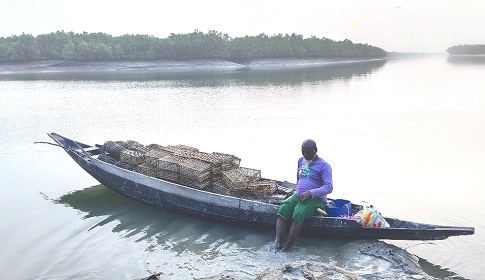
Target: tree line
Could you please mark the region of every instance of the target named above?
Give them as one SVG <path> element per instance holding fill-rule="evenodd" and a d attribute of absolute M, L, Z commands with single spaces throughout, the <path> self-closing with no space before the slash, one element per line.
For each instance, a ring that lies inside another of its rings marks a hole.
<path fill-rule="evenodd" d="M 232 37 L 217 31 L 210 31 L 206 33 L 195 30 L 194 32 L 185 34 L 176 34 L 172 33 L 166 38 L 159 38 L 148 35 L 129 35 L 114 36 L 104 33 L 79 33 L 59 31 L 35 36 L 28 34 L 15 35 L 7 37 L 0 37 L 0 62 L 22 62 L 50 60 L 96 61 L 147 60 L 178 60 L 201 59 L 222 59 L 234 61 L 249 59 L 274 58 L 381 58 L 387 55 L 386 51 L 380 48 L 366 44 L 354 43 L 349 40 L 337 41 L 326 38 L 318 38 L 314 36 L 307 38 L 297 34 L 280 34 L 269 36 L 263 33 L 256 36 Z"/>
<path fill-rule="evenodd" d="M 485 54 L 485 45 L 476 44 L 474 45 L 461 45 L 450 47 L 446 50 L 448 54 L 455 55 L 472 55 Z"/>

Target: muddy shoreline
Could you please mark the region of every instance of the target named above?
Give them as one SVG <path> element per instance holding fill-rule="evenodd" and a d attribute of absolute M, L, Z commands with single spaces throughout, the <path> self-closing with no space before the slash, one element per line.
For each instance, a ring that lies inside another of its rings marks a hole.
<path fill-rule="evenodd" d="M 67 61 L 57 60 L 21 63 L 0 63 L 0 75 L 27 73 L 55 73 L 70 72 L 74 73 L 91 72 L 119 72 L 123 73 L 144 72 L 225 72 L 251 70 L 277 70 L 318 68 L 339 65 L 361 63 L 381 60 L 383 59 L 268 59 L 250 60 L 239 63 L 223 60 L 206 59 L 208 60 L 168 61 L 127 61 L 105 62 L 87 62 Z"/>

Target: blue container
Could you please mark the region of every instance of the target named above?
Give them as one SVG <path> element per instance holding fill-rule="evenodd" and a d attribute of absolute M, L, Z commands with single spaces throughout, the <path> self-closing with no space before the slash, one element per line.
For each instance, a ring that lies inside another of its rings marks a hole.
<path fill-rule="evenodd" d="M 341 199 L 336 199 L 329 201 L 326 207 L 325 206 L 325 211 L 328 215 L 332 217 L 351 216 L 352 214 L 351 202 L 347 200 Z"/>

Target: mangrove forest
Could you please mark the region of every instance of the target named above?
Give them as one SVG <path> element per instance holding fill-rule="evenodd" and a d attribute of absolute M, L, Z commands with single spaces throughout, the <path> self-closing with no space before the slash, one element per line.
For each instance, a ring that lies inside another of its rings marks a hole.
<path fill-rule="evenodd" d="M 13 35 L 8 37 L 0 37 L 0 62 L 27 62 L 49 60 L 91 61 L 178 60 L 203 59 L 222 59 L 232 61 L 238 61 L 250 59 L 289 58 L 382 58 L 387 56 L 387 52 L 380 48 L 366 44 L 354 43 L 349 40 L 337 41 L 326 38 L 318 38 L 314 36 L 307 38 L 297 34 L 279 34 L 270 36 L 263 33 L 256 36 L 232 37 L 216 31 L 201 32 L 197 30 L 187 34 L 171 34 L 166 38 L 159 38 L 148 35 L 129 35 L 114 36 L 104 33 L 79 33 L 60 31 L 34 36 L 30 34 Z"/>
<path fill-rule="evenodd" d="M 474 45 L 461 45 L 450 47 L 446 50 L 448 54 L 453 55 L 485 55 L 485 45 L 481 44 L 476 44 Z"/>

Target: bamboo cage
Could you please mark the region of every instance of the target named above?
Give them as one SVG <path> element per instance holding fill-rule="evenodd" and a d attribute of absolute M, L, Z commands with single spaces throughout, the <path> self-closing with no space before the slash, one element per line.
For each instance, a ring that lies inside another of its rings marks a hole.
<path fill-rule="evenodd" d="M 241 159 L 233 155 L 217 152 L 208 153 L 200 151 L 196 148 L 182 144 L 165 146 L 157 144 L 144 145 L 136 141 L 129 140 L 127 141 L 107 141 L 101 148 L 104 153 L 99 155 L 98 159 L 148 176 L 153 177 L 187 186 L 220 194 L 229 195 L 269 195 L 276 191 L 276 181 L 261 179 L 261 171 L 240 166 Z"/>

